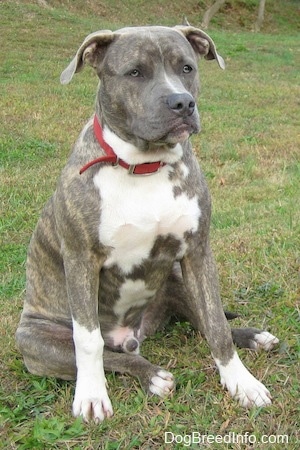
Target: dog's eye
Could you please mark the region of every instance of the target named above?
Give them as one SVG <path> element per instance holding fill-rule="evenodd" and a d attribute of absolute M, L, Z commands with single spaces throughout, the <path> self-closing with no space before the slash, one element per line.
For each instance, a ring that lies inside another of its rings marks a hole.
<path fill-rule="evenodd" d="M 132 77 L 139 77 L 141 76 L 141 72 L 137 69 L 133 69 L 133 70 L 129 72 L 129 75 Z"/>
<path fill-rule="evenodd" d="M 183 69 L 183 73 L 187 74 L 193 71 L 193 68 L 189 65 L 184 65 Z"/>

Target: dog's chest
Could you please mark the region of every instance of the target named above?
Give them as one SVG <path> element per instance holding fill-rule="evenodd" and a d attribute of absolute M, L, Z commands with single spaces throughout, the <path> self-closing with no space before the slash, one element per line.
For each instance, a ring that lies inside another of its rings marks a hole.
<path fill-rule="evenodd" d="M 99 190 L 101 206 L 99 233 L 100 242 L 111 249 L 109 256 L 105 263 L 106 268 L 117 265 L 124 274 L 130 273 L 134 266 L 138 266 L 151 255 L 151 251 L 158 237 L 169 235 L 181 243 L 175 259 L 180 259 L 186 250 L 185 237 L 185 232 L 195 232 L 198 227 L 200 212 L 197 196 L 189 197 L 185 192 L 175 195 L 174 184 L 169 177 L 169 173 L 172 169 L 165 166 L 160 172 L 150 176 L 141 176 L 129 175 L 125 168 L 108 166 L 101 169 L 94 178 L 94 183 Z M 166 249 L 160 248 L 159 253 L 163 255 Z M 185 177 L 187 171 L 182 170 Z M 176 185 L 180 183 L 177 178 Z"/>

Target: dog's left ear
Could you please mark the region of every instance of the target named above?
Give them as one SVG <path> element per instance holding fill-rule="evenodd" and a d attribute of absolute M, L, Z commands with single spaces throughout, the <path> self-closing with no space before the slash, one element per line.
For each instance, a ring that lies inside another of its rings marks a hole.
<path fill-rule="evenodd" d="M 183 34 L 189 42 L 197 56 L 201 56 L 209 60 L 216 59 L 221 69 L 225 69 L 225 63 L 222 57 L 217 53 L 215 44 L 211 38 L 203 31 L 197 28 L 187 25 L 179 26 L 174 27 L 175 29 Z"/>

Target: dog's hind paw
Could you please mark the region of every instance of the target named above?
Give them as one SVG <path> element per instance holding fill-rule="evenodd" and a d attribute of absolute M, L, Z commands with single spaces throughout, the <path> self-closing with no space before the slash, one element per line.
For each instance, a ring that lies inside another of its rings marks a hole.
<path fill-rule="evenodd" d="M 266 331 L 262 331 L 256 328 L 250 328 L 232 328 L 232 334 L 233 340 L 236 345 L 241 348 L 249 348 L 256 351 L 262 349 L 266 351 L 272 350 L 279 342 L 279 339 L 270 333 Z"/>
<path fill-rule="evenodd" d="M 153 394 L 163 397 L 167 396 L 174 390 L 175 386 L 175 381 L 173 375 L 169 372 L 166 371 L 162 369 L 159 369 L 155 375 L 151 378 L 149 387 L 149 391 Z"/>
<path fill-rule="evenodd" d="M 267 351 L 271 350 L 279 343 L 279 339 L 270 333 L 266 331 L 262 331 L 262 332 L 255 334 L 253 340 L 253 348 L 256 350 L 263 349 Z"/>

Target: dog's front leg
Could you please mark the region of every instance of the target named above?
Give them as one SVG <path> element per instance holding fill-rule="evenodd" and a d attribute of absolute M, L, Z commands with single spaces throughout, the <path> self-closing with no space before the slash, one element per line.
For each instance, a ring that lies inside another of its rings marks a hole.
<path fill-rule="evenodd" d="M 87 251 L 80 254 L 80 260 L 77 253 L 76 255 L 69 251 L 64 251 L 64 266 L 66 278 L 68 297 L 72 316 L 73 328 L 73 337 L 75 349 L 77 372 L 77 377 L 75 395 L 73 406 L 73 414 L 76 416 L 82 416 L 85 420 L 94 419 L 96 422 L 101 421 L 106 417 L 110 417 L 113 413 L 112 406 L 107 393 L 103 362 L 103 352 L 104 342 L 101 334 L 98 316 L 98 302 L 99 274 L 101 263 L 97 255 L 93 255 Z"/>
<path fill-rule="evenodd" d="M 232 341 L 231 331 L 224 314 L 219 294 L 218 278 L 214 260 L 209 245 L 204 249 L 200 245 L 181 261 L 184 282 L 189 294 L 187 301 L 191 303 L 190 307 L 195 311 L 195 324 L 199 330 L 203 333 L 208 343 L 220 373 L 221 381 L 222 385 L 227 388 L 232 396 L 238 399 L 242 406 L 249 407 L 253 405 L 260 406 L 264 406 L 271 403 L 269 391 L 248 371 L 239 358 Z"/>

